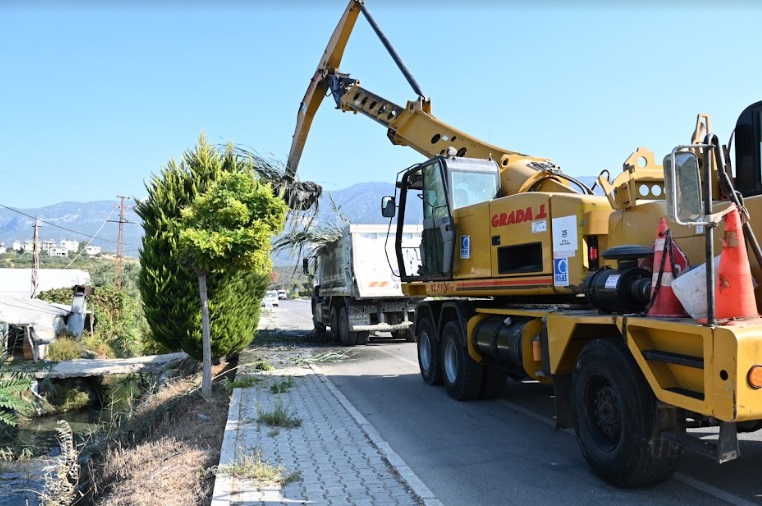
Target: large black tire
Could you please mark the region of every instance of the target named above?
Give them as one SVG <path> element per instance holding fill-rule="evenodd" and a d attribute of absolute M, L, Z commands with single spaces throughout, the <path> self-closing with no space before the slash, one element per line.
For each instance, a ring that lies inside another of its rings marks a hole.
<path fill-rule="evenodd" d="M 330 319 L 331 335 L 335 341 L 339 341 L 339 324 L 338 311 L 336 307 L 332 307 L 330 310 Z"/>
<path fill-rule="evenodd" d="M 338 318 L 338 333 L 340 342 L 344 346 L 355 346 L 357 343 L 357 332 L 349 332 L 350 324 L 349 326 L 348 312 L 346 306 L 340 307 Z"/>
<path fill-rule="evenodd" d="M 319 315 L 316 314 L 316 302 L 313 296 L 311 303 L 312 318 L 314 330 L 314 334 L 317 338 L 322 339 L 326 337 L 326 327 L 320 322 Z"/>
<path fill-rule="evenodd" d="M 508 377 L 508 373 L 496 366 L 493 365 L 483 366 L 483 372 L 480 392 L 478 397 L 482 399 L 493 399 L 501 395 L 505 389 L 506 384 Z"/>
<path fill-rule="evenodd" d="M 454 399 L 461 401 L 474 399 L 479 396 L 482 380 L 483 366 L 472 359 L 468 352 L 465 338 L 457 321 L 451 321 L 445 325 L 442 337 L 442 363 L 443 381 L 449 395 Z"/>
<path fill-rule="evenodd" d="M 584 457 L 595 473 L 608 483 L 621 487 L 636 487 L 657 484 L 674 475 L 682 450 L 680 446 L 661 438 L 662 434 L 656 400 L 642 373 L 624 345 L 620 342 L 609 339 L 598 339 L 586 345 L 578 357 L 572 379 L 572 402 L 575 412 L 575 428 L 578 442 Z"/>
<path fill-rule="evenodd" d="M 417 343 L 418 360 L 421 375 L 425 383 L 432 385 L 442 385 L 442 378 L 440 354 L 441 348 L 435 336 L 433 322 L 430 318 L 426 317 L 421 320 L 418 328 Z"/>

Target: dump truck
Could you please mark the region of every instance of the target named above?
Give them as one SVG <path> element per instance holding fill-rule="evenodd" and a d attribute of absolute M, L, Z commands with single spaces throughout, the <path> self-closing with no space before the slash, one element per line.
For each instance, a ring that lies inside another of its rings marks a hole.
<path fill-rule="evenodd" d="M 366 345 L 371 334 L 377 332 L 391 332 L 393 338 L 415 341 L 412 328 L 416 300 L 403 295 L 398 274 L 390 265 L 398 265 L 394 250 L 395 236 L 388 237 L 388 225 L 350 224 L 343 229 L 339 238 L 318 249 L 313 257 L 306 259 L 304 265 L 306 273 L 314 276 L 314 285 L 311 301 L 314 328 L 317 334 L 325 334 L 329 327 L 331 334 L 345 346 Z M 408 253 L 404 260 L 407 269 L 416 270 L 421 265 L 418 247 L 420 243 L 422 227 L 414 225 L 403 227 L 398 236 Z"/>
<path fill-rule="evenodd" d="M 417 300 L 414 323 L 420 373 L 425 384 L 443 387 L 457 402 L 500 396 L 508 379 L 553 386 L 556 428 L 574 428 L 582 455 L 596 475 L 614 486 L 632 487 L 656 484 L 672 476 L 685 449 L 723 463 L 740 457 L 738 433 L 762 429 L 762 319 L 759 314 L 762 252 L 756 238 L 762 218 L 762 101 L 750 105 L 740 114 L 733 134 L 735 158 L 712 130 L 709 115 L 698 114 L 688 143 L 678 145 L 658 163 L 652 151 L 642 146 L 627 157 L 619 174 L 606 170 L 597 177 L 603 196 L 563 171 L 552 160 L 494 146 L 449 125 L 432 115 L 432 98 L 425 96 L 361 0 L 351 0 L 333 33 L 299 109 L 288 168 L 295 172 L 314 114 L 324 96 L 332 96 L 339 111 L 358 114 L 378 123 L 391 143 L 412 148 L 428 159 L 398 172 L 395 194 L 382 199 L 382 215 L 397 219 L 397 231 L 414 223 L 423 227 L 419 250 L 422 265 L 410 270 L 404 263 L 407 247 L 398 237 L 394 244 L 403 293 Z M 367 90 L 338 67 L 358 15 L 364 15 L 418 96 L 401 106 Z M 673 285 L 692 272 L 699 267 L 698 282 L 686 290 L 692 297 L 690 315 Z M 688 428 L 718 427 L 718 439 L 708 442 Z"/>

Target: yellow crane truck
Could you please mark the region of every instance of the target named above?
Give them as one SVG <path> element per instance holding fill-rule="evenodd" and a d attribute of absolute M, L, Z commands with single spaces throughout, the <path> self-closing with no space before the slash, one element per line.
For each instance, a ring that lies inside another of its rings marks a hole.
<path fill-rule="evenodd" d="M 735 131 L 735 165 L 732 177 L 729 152 L 710 131 L 709 116 L 699 115 L 691 144 L 676 147 L 659 166 L 650 151 L 641 147 L 626 160 L 623 171 L 610 182 L 608 172 L 597 177 L 604 195 L 597 195 L 578 180 L 563 173 L 552 161 L 500 148 L 451 127 L 432 115 L 430 103 L 360 0 L 351 0 L 332 36 L 300 107 L 287 169 L 293 178 L 314 115 L 323 97 L 331 94 L 340 110 L 363 114 L 384 126 L 391 143 L 411 147 L 429 159 L 398 174 L 395 196 L 383 198 L 383 216 L 397 216 L 397 231 L 408 224 L 411 206 L 423 206 L 422 240 L 417 251 L 423 265 L 413 273 L 398 265 L 404 294 L 418 299 L 414 323 L 421 377 L 429 385 L 443 385 L 454 400 L 490 398 L 502 393 L 507 378 L 553 385 L 557 428 L 574 427 L 582 454 L 595 473 L 611 484 L 626 487 L 654 484 L 671 477 L 684 448 L 723 462 L 739 457 L 738 433 L 762 428 L 762 319 L 752 317 L 718 319 L 715 314 L 715 257 L 722 243 L 724 226 L 720 216 L 733 205 L 741 211 L 752 276 L 762 280 L 760 254 L 750 217 L 762 219 L 762 168 L 760 164 L 762 101 L 741 112 Z M 338 71 L 345 45 L 360 12 L 368 20 L 418 96 L 401 107 L 362 88 L 358 80 Z M 704 265 L 705 317 L 663 317 L 649 310 L 662 286 L 663 263 L 654 268 L 654 238 L 661 217 L 668 223 L 667 244 L 681 248 L 690 266 Z M 693 437 L 686 428 L 719 426 L 718 438 L 710 441 Z M 395 252 L 400 260 L 410 255 L 398 241 Z"/>

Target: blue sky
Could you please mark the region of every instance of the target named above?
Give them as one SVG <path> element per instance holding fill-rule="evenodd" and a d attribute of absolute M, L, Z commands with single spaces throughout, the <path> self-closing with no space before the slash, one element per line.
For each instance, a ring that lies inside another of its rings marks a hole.
<path fill-rule="evenodd" d="M 169 161 L 193 146 L 202 130 L 212 143 L 232 142 L 285 162 L 289 150 L 299 103 L 347 0 L 163 2 L 69 2 L 7 0 L 0 3 L 0 151 L 1 205 L 30 208 L 66 201 L 116 200 L 117 195 L 145 197 L 145 183 Z M 366 0 L 366 5 L 431 101 L 434 115 L 457 128 L 505 148 L 550 158 L 573 176 L 593 176 L 605 169 L 618 175 L 623 161 L 640 145 L 654 150 L 658 161 L 675 145 L 688 142 L 698 113 L 711 113 L 712 129 L 726 142 L 743 107 L 762 99 L 759 26 L 762 10 L 750 2 L 724 2 L 721 9 L 708 2 L 589 2 L 531 1 L 486 2 Z M 316 117 L 298 171 L 299 179 L 316 181 L 329 191 L 368 181 L 392 181 L 399 170 L 423 159 L 411 149 L 390 145 L 383 128 L 366 118 L 336 111 L 328 97 Z M 349 42 L 341 68 L 369 89 L 401 105 L 416 97 L 362 16 Z"/>

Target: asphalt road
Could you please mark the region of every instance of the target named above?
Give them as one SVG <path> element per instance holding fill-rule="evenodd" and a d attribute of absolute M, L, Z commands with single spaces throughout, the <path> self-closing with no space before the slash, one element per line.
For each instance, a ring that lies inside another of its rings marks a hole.
<path fill-rule="evenodd" d="M 741 458 L 721 465 L 705 457 L 689 452 L 684 453 L 677 473 L 672 480 L 654 487 L 633 490 L 610 487 L 591 473 L 580 452 L 573 431 L 554 431 L 552 389 L 538 384 L 509 382 L 499 399 L 486 401 L 457 402 L 449 398 L 443 388 L 428 386 L 420 379 L 415 344 L 375 338 L 366 346 L 351 348 L 352 360 L 320 365 L 321 370 L 352 403 L 445 505 L 482 504 L 555 504 L 578 505 L 602 504 L 663 505 L 680 504 L 703 505 L 730 504 L 739 505 L 762 504 L 762 479 L 758 476 L 762 465 L 762 433 L 741 434 Z M 282 329 L 311 329 L 310 301 L 281 301 L 280 306 L 273 309 L 273 321 Z M 708 436 L 713 432 L 703 428 L 701 433 Z"/>

